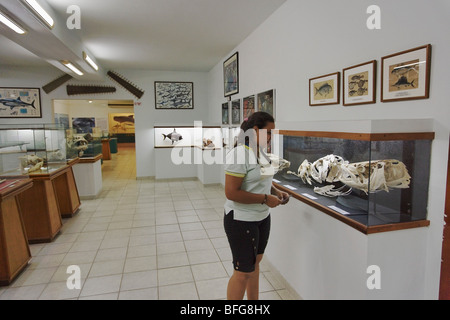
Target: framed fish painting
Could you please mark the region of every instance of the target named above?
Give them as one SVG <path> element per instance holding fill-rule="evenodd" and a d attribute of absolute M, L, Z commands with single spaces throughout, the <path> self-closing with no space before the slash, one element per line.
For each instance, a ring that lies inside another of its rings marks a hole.
<path fill-rule="evenodd" d="M 161 82 L 155 81 L 155 105 L 156 109 L 161 110 L 177 110 L 181 109 L 185 110 L 190 109 L 194 109 L 194 82 Z"/>
<path fill-rule="evenodd" d="M 373 60 L 368 62 L 347 68 L 343 70 L 343 105 L 346 106 L 368 104 L 372 104 L 376 102 L 376 71 L 377 61 Z"/>
<path fill-rule="evenodd" d="M 429 99 L 431 60 L 431 45 L 429 44 L 424 46 L 393 54 L 382 58 L 381 102 L 385 102 L 409 100 L 422 99 Z"/>
<path fill-rule="evenodd" d="M 40 88 L 0 88 L 0 118 L 42 118 L 41 103 Z"/>
<path fill-rule="evenodd" d="M 312 106 L 331 105 L 335 105 L 340 103 L 340 71 L 335 73 L 329 74 L 322 76 L 310 79 L 309 84 L 310 100 L 309 105 Z"/>

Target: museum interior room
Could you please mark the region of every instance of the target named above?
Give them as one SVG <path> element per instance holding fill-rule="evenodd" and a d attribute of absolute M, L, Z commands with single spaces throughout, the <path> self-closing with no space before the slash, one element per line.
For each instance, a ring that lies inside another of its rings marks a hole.
<path fill-rule="evenodd" d="M 450 300 L 450 235 L 448 226 L 450 209 L 450 183 L 449 170 L 450 112 L 446 73 L 450 68 L 450 45 L 444 30 L 450 30 L 450 4 L 449 0 L 345 1 L 281 0 L 131 0 L 126 2 L 115 0 L 0 0 L 0 300 L 226 300 L 228 284 L 234 273 L 233 257 L 224 227 L 224 215 L 227 156 L 235 147 L 242 125 L 256 112 L 267 112 L 276 120 L 269 146 L 256 153 L 270 161 L 258 164 L 261 174 L 267 169 L 274 187 L 290 196 L 289 202 L 270 209 L 271 224 L 270 236 L 259 271 L 259 300 Z"/>

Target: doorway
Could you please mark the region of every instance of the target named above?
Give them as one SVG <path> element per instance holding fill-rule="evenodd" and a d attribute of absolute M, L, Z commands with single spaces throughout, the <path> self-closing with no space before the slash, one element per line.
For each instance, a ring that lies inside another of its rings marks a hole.
<path fill-rule="evenodd" d="M 101 140 L 104 147 L 106 142 L 112 155 L 116 154 L 120 158 L 120 149 L 126 149 L 128 155 L 131 149 L 135 153 L 135 129 L 134 106 L 134 101 L 130 100 L 85 100 L 53 100 L 53 118 L 56 124 L 63 125 L 71 136 L 87 138 L 87 136 L 96 140 Z M 104 161 L 111 160 L 111 155 L 109 158 L 103 154 Z M 100 152 L 106 153 L 103 148 Z"/>
<path fill-rule="evenodd" d="M 446 197 L 444 221 L 445 221 L 443 240 L 442 256 L 441 273 L 440 291 L 439 300 L 450 300 L 450 220 L 449 215 L 450 217 L 450 152 L 449 150 L 448 169 L 447 174 Z"/>

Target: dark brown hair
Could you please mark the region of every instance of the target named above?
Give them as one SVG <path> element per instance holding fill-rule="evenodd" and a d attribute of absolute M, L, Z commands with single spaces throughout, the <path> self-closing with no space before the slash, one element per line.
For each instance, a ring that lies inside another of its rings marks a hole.
<path fill-rule="evenodd" d="M 255 112 L 241 124 L 241 131 L 239 135 L 238 140 L 235 145 L 235 148 L 239 144 L 250 144 L 250 138 L 248 134 L 246 134 L 247 131 L 254 128 L 255 126 L 259 129 L 263 129 L 270 123 L 275 123 L 273 116 L 265 112 Z"/>

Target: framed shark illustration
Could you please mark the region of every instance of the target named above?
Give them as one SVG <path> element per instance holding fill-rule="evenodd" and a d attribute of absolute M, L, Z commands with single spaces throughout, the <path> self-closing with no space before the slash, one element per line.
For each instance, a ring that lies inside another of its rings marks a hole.
<path fill-rule="evenodd" d="M 42 118 L 40 90 L 39 88 L 0 88 L 0 118 Z"/>

